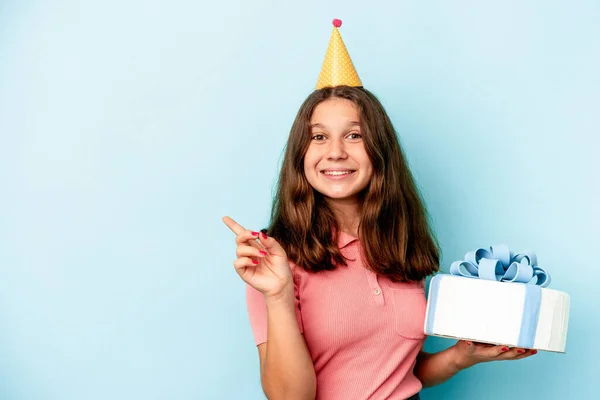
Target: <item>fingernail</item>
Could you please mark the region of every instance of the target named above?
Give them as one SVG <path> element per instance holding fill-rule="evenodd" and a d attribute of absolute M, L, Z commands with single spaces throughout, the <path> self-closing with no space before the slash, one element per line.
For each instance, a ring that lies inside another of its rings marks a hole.
<path fill-rule="evenodd" d="M 472 343 L 471 341 L 467 341 L 466 343 L 469 347 L 470 345 L 471 347 Z"/>
<path fill-rule="evenodd" d="M 263 232 L 261 232 L 263 239 L 267 239 L 267 235 Z"/>
<path fill-rule="evenodd" d="M 505 352 L 509 350 L 508 347 L 503 347 L 501 350 Z"/>
<path fill-rule="evenodd" d="M 259 262 L 260 261 L 254 260 L 252 260 L 253 264 L 257 265 Z"/>
<path fill-rule="evenodd" d="M 531 354 L 537 354 L 537 350 L 532 350 Z"/>
<path fill-rule="evenodd" d="M 524 353 L 524 350 L 520 349 L 516 351 L 520 354 Z"/>
<path fill-rule="evenodd" d="M 267 254 L 267 252 L 262 250 L 260 250 L 259 253 L 264 256 L 268 255 Z"/>
<path fill-rule="evenodd" d="M 258 237 L 259 233 L 259 232 L 252 231 L 252 233 L 251 231 L 252 235 Z"/>

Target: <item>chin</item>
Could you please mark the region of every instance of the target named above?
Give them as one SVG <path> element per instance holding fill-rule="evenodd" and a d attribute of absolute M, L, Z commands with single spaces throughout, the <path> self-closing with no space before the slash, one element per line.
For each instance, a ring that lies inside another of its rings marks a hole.
<path fill-rule="evenodd" d="M 325 197 L 331 200 L 343 201 L 347 201 L 354 200 L 358 197 L 358 195 L 353 193 L 333 193 L 321 192 Z"/>

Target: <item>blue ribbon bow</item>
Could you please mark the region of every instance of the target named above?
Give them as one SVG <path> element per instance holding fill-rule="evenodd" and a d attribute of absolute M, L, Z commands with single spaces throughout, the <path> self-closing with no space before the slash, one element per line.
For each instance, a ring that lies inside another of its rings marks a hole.
<path fill-rule="evenodd" d="M 537 265 L 537 258 L 534 252 L 529 251 L 513 254 L 506 245 L 493 245 L 488 249 L 480 248 L 476 250 L 468 252 L 465 256 L 465 260 L 456 261 L 451 264 L 450 271 L 451 274 L 470 278 L 478 278 L 488 280 L 511 282 L 529 283 L 535 275 L 536 279 L 535 285 L 542 287 L 547 287 L 550 283 L 550 275 L 543 269 Z"/>

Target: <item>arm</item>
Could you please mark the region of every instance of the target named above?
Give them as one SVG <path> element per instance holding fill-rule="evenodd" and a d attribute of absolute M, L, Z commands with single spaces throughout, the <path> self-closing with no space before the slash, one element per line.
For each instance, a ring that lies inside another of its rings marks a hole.
<path fill-rule="evenodd" d="M 443 383 L 461 371 L 464 367 L 459 366 L 455 360 L 454 350 L 454 346 L 437 353 L 428 353 L 421 351 L 418 356 L 415 368 L 415 375 L 422 383 L 424 387 L 431 387 Z"/>
<path fill-rule="evenodd" d="M 521 359 L 536 354 L 536 350 L 527 350 L 519 348 L 509 348 L 508 346 L 500 345 L 496 346 L 461 340 L 449 348 L 440 352 L 431 354 L 421 351 L 417 357 L 414 373 L 417 378 L 421 381 L 424 387 L 428 387 L 440 384 L 448 380 L 459 372 L 476 364 L 483 362 L 487 362 L 497 360 L 514 360 Z"/>
<path fill-rule="evenodd" d="M 249 291 L 247 297 L 251 322 L 260 334 L 255 338 L 258 348 L 260 361 L 261 381 L 265 395 L 271 400 L 313 400 L 316 395 L 316 376 L 313 364 L 296 317 L 296 301 L 293 278 L 290 265 L 285 251 L 275 239 L 263 233 L 247 230 L 229 217 L 224 217 L 223 221 L 236 235 L 236 251 L 237 259 L 233 262 L 238 275 L 254 290 Z"/>
<path fill-rule="evenodd" d="M 258 348 L 260 361 L 261 381 L 265 393 L 268 399 L 275 400 L 279 399 L 294 400 L 314 399 L 316 394 L 316 376 L 313 364 L 302 334 L 299 329 L 294 310 L 293 286 L 282 295 L 275 298 L 265 296 L 268 323 L 267 328 L 268 342 L 260 344 Z"/>

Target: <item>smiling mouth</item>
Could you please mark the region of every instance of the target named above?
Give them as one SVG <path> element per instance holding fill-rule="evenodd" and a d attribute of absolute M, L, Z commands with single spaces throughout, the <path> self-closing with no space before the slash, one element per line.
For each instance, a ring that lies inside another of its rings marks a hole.
<path fill-rule="evenodd" d="M 341 170 L 331 171 L 325 170 L 320 172 L 323 174 L 329 177 L 341 177 L 349 175 L 357 171 L 353 170 Z"/>

